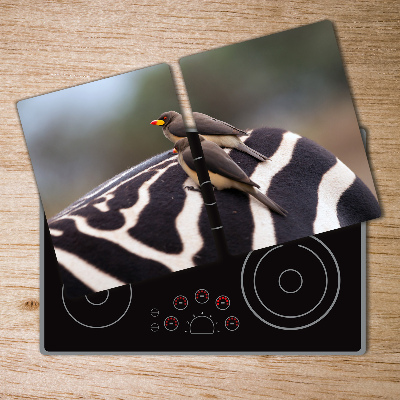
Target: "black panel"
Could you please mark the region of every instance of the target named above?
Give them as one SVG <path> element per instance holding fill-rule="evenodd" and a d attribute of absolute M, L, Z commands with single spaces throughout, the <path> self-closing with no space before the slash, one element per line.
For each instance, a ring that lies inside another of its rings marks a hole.
<path fill-rule="evenodd" d="M 134 285 L 129 285 L 77 299 L 64 298 L 51 243 L 47 234 L 45 242 L 44 307 L 44 349 L 48 352 L 200 352 L 358 352 L 362 349 L 361 242 L 361 231 L 360 224 L 316 236 L 324 245 L 312 237 L 288 243 L 281 247 L 264 249 L 253 252 L 243 267 L 247 255 L 227 258 L 222 262 L 193 268 Z M 259 296 L 263 303 L 275 312 L 293 318 L 274 317 L 255 301 L 251 292 L 254 281 Z M 319 258 L 324 263 L 329 279 L 327 290 L 324 268 L 320 264 Z M 307 316 L 293 317 L 310 311 Z M 202 296 L 194 297 L 200 288 Z M 301 285 L 298 276 L 300 272 L 303 281 Z M 257 271 L 252 279 L 252 269 Z M 318 303 L 324 291 L 324 299 Z"/>

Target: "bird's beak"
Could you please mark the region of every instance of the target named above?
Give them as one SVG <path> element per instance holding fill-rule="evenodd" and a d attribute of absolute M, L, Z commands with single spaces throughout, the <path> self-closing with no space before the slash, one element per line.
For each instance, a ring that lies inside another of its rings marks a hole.
<path fill-rule="evenodd" d="M 176 148 L 173 149 L 173 154 L 178 154 L 178 152 Z"/>
<path fill-rule="evenodd" d="M 166 123 L 162 120 L 154 120 L 150 122 L 150 124 L 155 125 L 163 125 Z"/>

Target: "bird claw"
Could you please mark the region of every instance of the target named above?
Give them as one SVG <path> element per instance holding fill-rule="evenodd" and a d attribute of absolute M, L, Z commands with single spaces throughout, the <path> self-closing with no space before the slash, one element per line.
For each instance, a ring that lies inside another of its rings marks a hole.
<path fill-rule="evenodd" d="M 192 191 L 200 192 L 200 189 L 192 186 L 184 186 L 184 190 L 185 189 Z"/>

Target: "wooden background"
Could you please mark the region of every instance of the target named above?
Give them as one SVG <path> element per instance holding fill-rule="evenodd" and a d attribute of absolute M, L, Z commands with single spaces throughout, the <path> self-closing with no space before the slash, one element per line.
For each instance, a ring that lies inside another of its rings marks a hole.
<path fill-rule="evenodd" d="M 0 399 L 114 399 L 147 398 L 253 399 L 260 398 L 285 399 L 400 399 L 400 307 L 399 192 L 400 36 L 400 3 L 396 0 L 349 1 L 345 0 L 289 1 L 280 2 L 223 0 L 215 1 L 146 1 L 14 0 L 0 0 L 0 178 Z M 185 55 L 329 18 L 335 24 L 360 123 L 369 128 L 369 157 L 385 217 L 368 224 L 368 352 L 362 356 L 283 356 L 42 356 L 39 352 L 39 204 L 37 191 L 16 109 L 16 102 L 21 99 L 161 62 L 173 63 Z"/>

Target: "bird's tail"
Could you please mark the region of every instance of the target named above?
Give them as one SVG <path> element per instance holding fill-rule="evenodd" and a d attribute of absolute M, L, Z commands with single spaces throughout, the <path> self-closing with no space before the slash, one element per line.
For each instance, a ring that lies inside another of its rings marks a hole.
<path fill-rule="evenodd" d="M 252 186 L 252 190 L 249 190 L 248 193 L 255 197 L 258 200 L 266 206 L 277 213 L 283 216 L 285 216 L 288 214 L 287 211 L 280 206 L 268 197 L 258 190 Z"/>
<path fill-rule="evenodd" d="M 236 149 L 246 153 L 261 161 L 265 161 L 270 160 L 269 158 L 255 150 L 249 147 L 242 142 L 240 140 L 240 143 L 238 143 Z"/>

